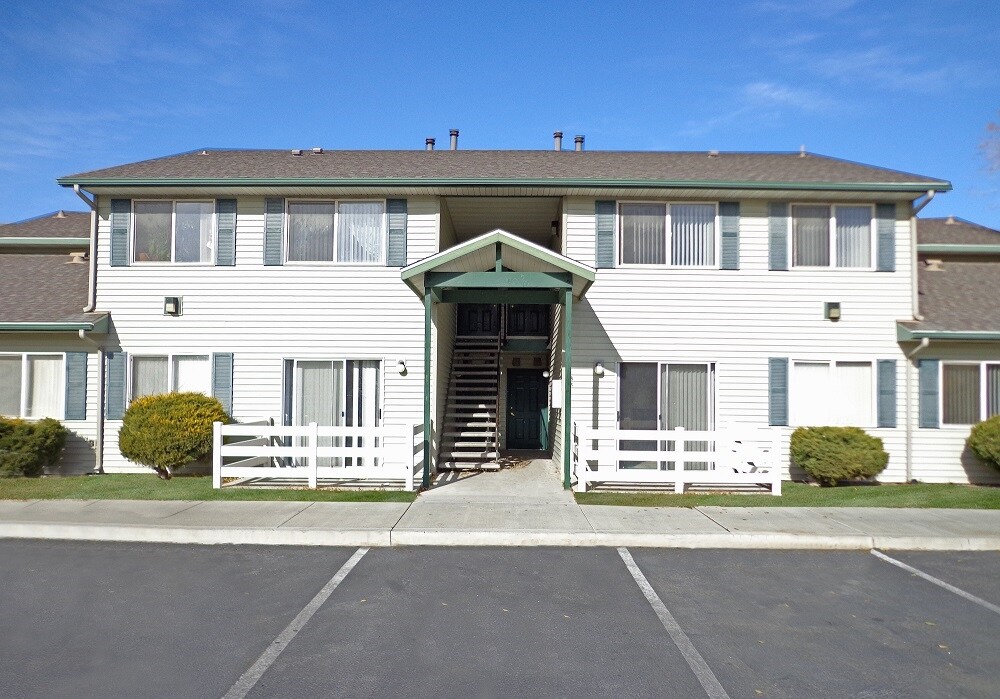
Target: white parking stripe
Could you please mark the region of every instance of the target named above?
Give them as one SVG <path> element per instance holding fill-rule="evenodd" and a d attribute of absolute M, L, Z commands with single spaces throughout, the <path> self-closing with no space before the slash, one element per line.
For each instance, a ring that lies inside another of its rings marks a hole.
<path fill-rule="evenodd" d="M 237 681 L 224 696 L 223 699 L 243 699 L 293 639 L 368 551 L 368 548 L 360 548 L 351 557 L 275 639 L 258 659 Z"/>
<path fill-rule="evenodd" d="M 920 577 L 953 593 L 967 600 L 975 603 L 995 613 L 1000 614 L 1000 606 L 989 602 L 937 578 L 915 568 L 903 562 L 890 557 L 876 550 L 871 550 L 871 554 L 878 558 Z"/>
<path fill-rule="evenodd" d="M 632 557 L 627 548 L 619 547 L 618 551 L 627 568 L 660 620 L 666 630 L 700 682 L 710 699 L 730 699 L 728 695 L 704 659 L 700 654 L 656 593 Z"/>

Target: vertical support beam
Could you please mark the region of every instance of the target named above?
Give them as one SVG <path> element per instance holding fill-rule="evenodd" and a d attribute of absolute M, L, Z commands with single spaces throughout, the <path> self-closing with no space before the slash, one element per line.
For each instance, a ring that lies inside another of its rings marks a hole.
<path fill-rule="evenodd" d="M 221 452 L 223 441 L 221 431 L 222 423 L 218 421 L 213 421 L 213 447 L 212 451 L 213 469 L 213 489 L 221 489 L 222 485 L 222 480 L 221 469 L 223 461 Z"/>
<path fill-rule="evenodd" d="M 431 344 L 432 310 L 433 299 L 430 290 L 425 290 L 424 301 L 424 401 L 423 436 L 423 463 L 422 488 L 427 489 L 430 483 L 431 435 Z"/>
<path fill-rule="evenodd" d="M 572 319 L 573 297 L 571 288 L 564 291 L 563 357 L 563 378 L 564 386 L 563 419 L 563 484 L 565 489 L 571 489 L 572 428 L 571 394 L 572 370 Z"/>
<path fill-rule="evenodd" d="M 502 251 L 502 243 L 498 242 L 495 245 L 495 272 L 503 272 Z"/>

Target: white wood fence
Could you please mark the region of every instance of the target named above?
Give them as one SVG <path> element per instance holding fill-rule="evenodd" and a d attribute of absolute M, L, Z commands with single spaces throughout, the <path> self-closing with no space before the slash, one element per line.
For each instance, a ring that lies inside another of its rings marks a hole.
<path fill-rule="evenodd" d="M 655 484 L 673 484 L 676 493 L 683 493 L 687 485 L 737 486 L 754 485 L 767 486 L 774 495 L 781 494 L 778 431 L 765 428 L 724 428 L 711 431 L 676 430 L 647 430 L 589 429 L 574 423 L 572 453 L 577 491 L 585 492 L 592 484 L 624 485 Z M 633 442 L 624 446 L 623 441 Z"/>
<path fill-rule="evenodd" d="M 404 489 L 414 491 L 415 481 L 414 474 L 423 453 L 415 440 L 422 437 L 422 429 L 413 424 L 391 425 L 369 428 L 342 426 L 320 426 L 315 423 L 302 426 L 275 426 L 268 423 L 232 424 L 213 423 L 213 486 L 221 489 L 224 478 L 269 478 L 304 482 L 310 488 L 317 488 L 319 480 L 356 481 L 370 481 L 380 483 L 400 482 Z"/>

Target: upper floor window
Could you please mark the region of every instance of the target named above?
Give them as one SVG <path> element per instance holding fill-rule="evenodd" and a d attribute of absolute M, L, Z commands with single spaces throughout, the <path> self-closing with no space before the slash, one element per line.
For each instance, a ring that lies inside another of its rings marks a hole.
<path fill-rule="evenodd" d="M 131 386 L 131 398 L 174 392 L 199 392 L 211 396 L 211 369 L 208 355 L 145 355 L 132 357 Z"/>
<path fill-rule="evenodd" d="M 793 266 L 806 267 L 872 268 L 874 235 L 873 234 L 874 211 L 871 205 L 830 206 L 826 205 L 801 204 L 791 206 L 792 224 L 792 254 Z"/>
<path fill-rule="evenodd" d="M 133 205 L 134 219 L 134 262 L 213 263 L 215 203 L 208 201 L 157 201 L 135 201 Z"/>
<path fill-rule="evenodd" d="M 64 357 L 60 354 L 2 354 L 0 358 L 0 415 L 21 418 L 62 418 L 65 386 Z"/>
<path fill-rule="evenodd" d="M 717 235 L 717 204 L 685 203 L 660 204 L 650 203 L 627 203 L 620 206 L 621 245 L 620 256 L 622 264 L 639 264 L 699 267 L 714 267 L 716 263 Z"/>
<path fill-rule="evenodd" d="M 941 408 L 942 424 L 959 425 L 973 425 L 994 415 L 1000 414 L 1000 363 L 972 363 L 946 362 L 942 364 Z"/>
<path fill-rule="evenodd" d="M 333 261 L 347 263 L 376 264 L 384 263 L 386 233 L 384 201 L 290 201 L 287 206 L 287 261 L 292 262 L 325 262 Z"/>

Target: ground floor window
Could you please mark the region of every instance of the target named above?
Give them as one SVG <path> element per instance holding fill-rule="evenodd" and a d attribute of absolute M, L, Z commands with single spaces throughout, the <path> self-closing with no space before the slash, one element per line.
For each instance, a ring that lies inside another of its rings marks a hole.
<path fill-rule="evenodd" d="M 306 425 L 313 423 L 323 426 L 377 427 L 381 421 L 381 400 L 382 362 L 378 360 L 286 360 L 286 403 L 292 410 L 286 410 L 286 420 L 295 425 Z M 364 439 L 321 438 L 320 446 L 366 446 Z M 364 459 L 320 458 L 320 466 L 364 465 Z"/>
<path fill-rule="evenodd" d="M 715 421 L 714 388 L 715 365 L 711 363 L 624 362 L 619 364 L 619 429 L 636 430 L 683 429 L 702 431 L 714 429 Z M 656 441 L 625 440 L 618 447 L 625 451 L 652 451 L 658 449 Z M 623 468 L 654 468 L 673 469 L 671 462 L 623 461 L 619 464 Z M 687 450 L 694 450 L 697 446 L 688 442 Z M 671 445 L 661 445 L 660 448 L 672 449 Z"/>
<path fill-rule="evenodd" d="M 62 354 L 42 354 L 25 353 L 21 354 L 0 354 L 0 415 L 7 417 L 28 418 L 62 418 L 65 387 L 64 358 Z"/>
<path fill-rule="evenodd" d="M 942 366 L 941 407 L 942 423 L 952 425 L 972 425 L 1000 413 L 1000 363 L 976 362 L 943 362 Z"/>
<path fill-rule="evenodd" d="M 135 399 L 144 396 L 175 392 L 199 392 L 211 396 L 211 367 L 208 355 L 181 355 L 133 355 L 131 359 L 131 399 Z"/>
<path fill-rule="evenodd" d="M 875 416 L 875 374 L 872 361 L 809 361 L 792 361 L 790 381 L 790 424 L 794 426 L 841 426 L 874 427 L 876 423 Z"/>

